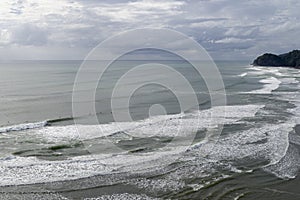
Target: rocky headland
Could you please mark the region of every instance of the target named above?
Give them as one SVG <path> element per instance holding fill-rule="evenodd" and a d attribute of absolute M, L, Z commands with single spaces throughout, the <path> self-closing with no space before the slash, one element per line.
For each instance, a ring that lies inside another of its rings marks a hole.
<path fill-rule="evenodd" d="M 262 55 L 255 59 L 253 63 L 254 66 L 265 66 L 284 67 L 291 67 L 300 69 L 300 50 L 294 50 L 288 53 L 277 55 L 269 53 Z"/>

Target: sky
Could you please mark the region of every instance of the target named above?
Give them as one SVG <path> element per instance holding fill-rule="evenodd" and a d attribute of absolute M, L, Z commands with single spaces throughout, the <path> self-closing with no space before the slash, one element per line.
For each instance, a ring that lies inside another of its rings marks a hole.
<path fill-rule="evenodd" d="M 221 60 L 250 60 L 265 52 L 282 53 L 295 49 L 299 49 L 300 43 L 300 0 L 235 0 L 142 0 L 138 1 L 116 0 L 59 0 L 55 1 L 43 0 L 0 0 L 0 60 L 16 60 L 20 59 L 31 60 L 77 60 L 84 59 L 88 52 L 101 42 L 111 36 L 127 30 L 139 28 L 166 28 L 178 31 L 192 38 L 205 48 L 213 58 Z"/>

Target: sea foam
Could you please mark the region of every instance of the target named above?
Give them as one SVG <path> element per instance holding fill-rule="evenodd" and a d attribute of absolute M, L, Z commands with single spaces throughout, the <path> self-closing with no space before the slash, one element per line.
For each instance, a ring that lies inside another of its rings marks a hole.
<path fill-rule="evenodd" d="M 281 82 L 281 81 L 274 77 L 269 77 L 271 78 L 267 78 L 259 81 L 259 82 L 264 84 L 263 88 L 261 89 L 251 91 L 247 92 L 244 93 L 253 94 L 269 94 L 273 91 L 275 90 L 280 86 Z"/>
<path fill-rule="evenodd" d="M 0 185 L 10 185 L 29 184 L 58 181 L 71 180 L 98 175 L 104 175 L 116 173 L 138 172 L 156 170 L 162 167 L 162 162 L 167 158 L 178 157 L 178 152 L 177 147 L 173 147 L 164 151 L 134 155 L 125 153 L 115 155 L 115 154 L 92 155 L 80 156 L 61 161 L 47 161 L 32 157 L 15 157 L 12 159 L 3 160 L 0 165 L 0 177 L 1 181 Z M 183 115 L 190 122 L 186 123 L 184 121 L 182 128 L 191 129 L 191 126 L 198 126 L 199 114 L 202 116 L 200 126 L 207 127 L 221 123 L 233 123 L 238 121 L 245 117 L 253 117 L 257 111 L 263 107 L 262 105 L 241 105 L 237 106 L 216 107 L 208 110 L 195 112 Z M 168 124 L 162 134 L 169 135 L 173 130 L 177 129 L 171 126 L 178 126 L 176 121 L 183 117 L 182 114 L 169 116 L 159 116 L 137 122 L 129 123 L 125 123 L 124 128 L 133 130 L 135 132 L 143 131 L 143 136 L 147 135 L 151 130 L 155 132 L 158 123 L 167 119 Z M 39 129 L 29 131 L 32 133 L 39 134 L 47 139 L 51 141 L 57 141 L 60 139 L 73 138 L 76 130 L 75 126 L 65 126 L 64 128 L 60 127 L 46 127 Z M 224 119 L 221 114 L 216 114 L 214 120 L 207 120 L 206 118 L 211 116 L 212 111 L 217 112 L 224 109 L 227 111 Z M 110 130 L 107 134 L 112 134 L 117 129 L 115 124 L 106 124 L 106 130 Z M 86 135 L 87 138 L 99 137 L 99 131 L 90 135 Z M 96 126 L 91 129 L 98 128 Z M 206 163 L 206 166 L 211 165 Z M 89 129 L 88 126 L 84 127 Z M 183 126 L 186 124 L 189 126 Z"/>

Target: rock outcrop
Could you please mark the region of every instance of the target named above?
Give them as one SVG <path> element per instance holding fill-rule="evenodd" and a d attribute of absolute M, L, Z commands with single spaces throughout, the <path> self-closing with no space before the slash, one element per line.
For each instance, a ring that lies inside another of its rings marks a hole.
<path fill-rule="evenodd" d="M 277 55 L 268 53 L 261 56 L 260 56 L 254 60 L 253 65 L 258 66 L 265 66 L 284 67 L 288 67 L 299 68 L 300 70 L 300 50 L 295 50 L 293 51 L 285 54 Z"/>

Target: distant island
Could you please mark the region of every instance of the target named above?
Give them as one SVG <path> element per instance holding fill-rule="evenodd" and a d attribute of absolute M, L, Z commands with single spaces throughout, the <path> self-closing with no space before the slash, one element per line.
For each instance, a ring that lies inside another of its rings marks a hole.
<path fill-rule="evenodd" d="M 291 67 L 300 69 L 300 50 L 294 50 L 292 51 L 284 54 L 278 55 L 267 53 L 255 59 L 253 63 L 254 66 L 265 66 L 284 67 Z"/>

